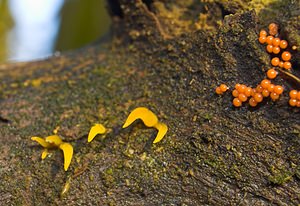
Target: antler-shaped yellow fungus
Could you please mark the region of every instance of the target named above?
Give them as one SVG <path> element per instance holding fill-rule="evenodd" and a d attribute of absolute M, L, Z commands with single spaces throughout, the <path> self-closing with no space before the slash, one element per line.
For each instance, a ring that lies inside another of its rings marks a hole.
<path fill-rule="evenodd" d="M 106 128 L 101 124 L 96 124 L 92 127 L 91 127 L 88 137 L 88 142 L 91 142 L 94 138 L 96 135 L 100 134 L 104 134 L 106 132 Z"/>
<path fill-rule="evenodd" d="M 41 158 L 44 159 L 47 157 L 48 153 L 48 149 L 53 149 L 58 148 L 62 150 L 64 155 L 64 169 L 66 172 L 68 168 L 71 162 L 71 161 L 73 154 L 73 148 L 71 144 L 63 142 L 61 138 L 60 137 L 56 135 L 52 135 L 52 136 L 45 137 L 44 139 L 39 137 L 32 137 L 31 140 L 38 142 L 40 145 L 44 147 L 44 149 L 42 153 Z"/>
<path fill-rule="evenodd" d="M 129 115 L 122 128 L 126 128 L 136 120 L 139 119 L 141 119 L 145 125 L 145 126 L 149 127 L 153 127 L 157 129 L 158 131 L 158 133 L 156 137 L 153 142 L 154 143 L 160 142 L 166 133 L 168 129 L 167 125 L 163 123 L 159 122 L 157 117 L 153 112 L 148 109 L 144 107 L 139 107 L 135 109 L 129 114 Z"/>

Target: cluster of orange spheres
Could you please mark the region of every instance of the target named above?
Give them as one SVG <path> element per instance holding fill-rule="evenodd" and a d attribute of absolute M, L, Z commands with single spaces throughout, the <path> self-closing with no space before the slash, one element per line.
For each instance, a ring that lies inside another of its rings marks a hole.
<path fill-rule="evenodd" d="M 216 91 L 216 93 L 220 95 L 221 94 L 222 94 L 228 90 L 229 89 L 228 86 L 224 85 L 226 84 L 221 84 L 221 85 L 217 87 L 215 91 Z"/>
<path fill-rule="evenodd" d="M 259 42 L 262 44 L 267 44 L 266 48 L 268 52 L 273 54 L 276 56 L 271 59 L 271 63 L 274 67 L 269 69 L 266 74 L 268 79 L 263 79 L 255 88 L 249 87 L 243 84 L 236 84 L 234 89 L 232 92 L 232 96 L 234 97 L 232 102 L 235 107 L 241 107 L 243 103 L 248 101 L 248 104 L 252 107 L 256 106 L 266 98 L 268 97 L 274 101 L 278 100 L 284 89 L 281 85 L 275 85 L 270 81 L 277 77 L 278 73 L 275 68 L 276 67 L 283 68 L 289 70 L 292 66 L 290 62 L 291 58 L 290 52 L 284 51 L 288 46 L 288 42 L 285 40 L 281 40 L 278 36 L 278 25 L 272 22 L 269 26 L 269 35 L 265 30 L 261 30 L 259 36 Z M 295 90 L 291 90 L 289 94 L 290 96 L 289 105 L 296 107 L 300 107 L 300 91 Z M 224 84 L 222 84 L 215 89 L 216 93 L 220 95 L 227 91 L 229 88 Z M 281 55 L 281 59 L 275 55 Z"/>
<path fill-rule="evenodd" d="M 266 48 L 267 52 L 272 53 L 276 55 L 282 52 L 281 55 L 281 59 L 278 57 L 273 57 L 271 61 L 272 66 L 283 68 L 288 70 L 292 68 L 292 65 L 290 61 L 291 59 L 291 53 L 287 51 L 280 51 L 286 49 L 289 43 L 285 40 L 281 40 L 278 36 L 278 25 L 272 22 L 269 26 L 269 36 L 267 32 L 268 31 L 262 30 L 260 31 L 259 36 L 259 42 L 262 44 L 267 44 Z"/>
<path fill-rule="evenodd" d="M 276 101 L 280 96 L 283 92 L 283 87 L 279 85 L 276 85 L 272 84 L 270 80 L 266 79 L 265 79 L 261 81 L 261 83 L 255 88 L 248 87 L 245 85 L 241 84 L 237 84 L 236 83 L 235 88 L 232 92 L 233 98 L 234 96 L 233 103 L 234 107 L 238 107 L 242 106 L 242 103 L 247 101 L 249 99 L 248 103 L 251 107 L 255 107 L 258 103 L 262 102 L 264 98 L 270 97 L 273 101 Z"/>
<path fill-rule="evenodd" d="M 289 100 L 289 105 L 295 107 L 300 107 L 300 91 L 295 90 L 291 90 L 289 94 L 290 99 Z"/>

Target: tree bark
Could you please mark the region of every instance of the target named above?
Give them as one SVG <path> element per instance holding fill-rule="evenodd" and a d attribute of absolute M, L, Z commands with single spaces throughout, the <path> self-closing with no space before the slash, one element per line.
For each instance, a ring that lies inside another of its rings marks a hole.
<path fill-rule="evenodd" d="M 299 47 L 299 1 L 271 1 L 267 4 L 235 1 L 134 1 L 118 0 L 109 2 L 113 23 L 111 40 L 83 48 L 77 51 L 66 53 L 41 61 L 24 63 L 4 64 L 0 66 L 0 109 L 0 152 L 0 205 L 300 205 L 300 143 L 299 108 L 288 107 L 288 90 L 300 86 L 282 73 L 273 83 L 285 85 L 285 92 L 278 101 L 264 100 L 258 107 L 250 108 L 246 103 L 240 108 L 233 108 L 231 94 L 227 93 L 221 96 L 215 94 L 215 87 L 224 82 L 232 89 L 237 82 L 254 87 L 265 77 L 265 71 L 270 68 L 270 56 L 257 40 L 259 30 L 274 21 L 280 24 L 282 38 Z M 33 136 L 50 136 L 55 129 L 62 138 L 74 146 L 74 155 L 68 172 L 63 171 L 63 157 L 60 151 L 54 150 L 44 161 L 39 158 L 43 149 L 29 138 Z M 122 129 L 122 125 L 131 111 L 140 105 L 149 108 L 170 128 L 161 142 L 152 145 L 157 130 L 146 128 L 139 120 L 127 129 Z M 93 123 L 102 123 L 108 130 L 107 134 L 95 138 L 91 143 L 87 143 L 87 135 Z M 300 76 L 296 68 L 299 63 L 299 52 L 293 51 L 294 74 Z"/>

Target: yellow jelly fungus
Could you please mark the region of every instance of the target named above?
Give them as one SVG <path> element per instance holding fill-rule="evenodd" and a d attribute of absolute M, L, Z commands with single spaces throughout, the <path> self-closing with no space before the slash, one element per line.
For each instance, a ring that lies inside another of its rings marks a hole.
<path fill-rule="evenodd" d="M 45 141 L 49 143 L 56 145 L 54 146 L 59 146 L 63 142 L 60 137 L 56 135 L 51 135 L 53 136 L 49 136 L 45 138 Z"/>
<path fill-rule="evenodd" d="M 158 130 L 158 133 L 155 139 L 154 139 L 153 143 L 157 143 L 162 140 L 163 136 L 164 137 L 167 132 L 168 128 L 166 124 L 158 122 L 156 125 L 153 126 Z"/>
<path fill-rule="evenodd" d="M 60 137 L 56 135 L 51 135 L 53 136 L 49 136 L 44 139 L 39 137 L 32 137 L 31 140 L 38 142 L 40 145 L 44 147 L 44 149 L 41 156 L 42 159 L 45 159 L 49 153 L 47 149 L 51 149 L 58 148 L 62 150 L 64 155 L 64 169 L 66 172 L 71 162 L 73 154 L 73 148 L 71 144 L 63 142 Z"/>
<path fill-rule="evenodd" d="M 157 129 L 158 131 L 158 133 L 156 137 L 153 142 L 153 143 L 157 143 L 162 140 L 162 139 L 165 135 L 166 134 L 168 129 L 167 125 L 158 121 L 158 119 L 154 113 L 148 109 L 144 107 L 140 107 L 135 109 L 129 114 L 129 115 L 123 127 L 124 128 L 128 127 L 131 124 L 137 119 L 141 119 L 147 127 L 153 127 Z"/>
<path fill-rule="evenodd" d="M 67 171 L 72 159 L 73 153 L 73 148 L 71 144 L 67 143 L 62 143 L 62 145 L 61 143 L 59 147 L 62 151 L 63 149 L 64 157 L 64 170 Z"/>
<path fill-rule="evenodd" d="M 50 143 L 46 142 L 43 138 L 37 137 L 31 137 L 31 140 L 38 142 L 39 144 L 45 148 L 51 148 L 54 146 Z"/>
<path fill-rule="evenodd" d="M 48 149 L 44 149 L 41 156 L 42 159 L 45 159 L 49 153 L 48 154 Z"/>
<path fill-rule="evenodd" d="M 104 134 L 106 132 L 106 128 L 101 124 L 95 124 L 90 130 L 88 137 L 88 142 L 91 142 L 93 140 L 96 135 L 100 134 Z"/>
<path fill-rule="evenodd" d="M 148 127 L 152 127 L 158 123 L 158 119 L 154 113 L 148 109 L 144 107 L 139 107 L 135 109 L 134 109 L 129 115 L 126 121 L 123 126 L 123 128 L 125 128 L 127 127 L 135 121 L 135 120 L 140 119 L 142 120 L 144 124 Z"/>

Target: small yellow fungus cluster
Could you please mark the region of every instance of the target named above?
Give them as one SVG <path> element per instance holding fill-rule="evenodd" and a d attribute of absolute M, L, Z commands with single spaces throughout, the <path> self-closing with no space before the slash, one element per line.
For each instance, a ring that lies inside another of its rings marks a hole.
<path fill-rule="evenodd" d="M 72 159 L 73 153 L 73 148 L 71 144 L 69 143 L 63 142 L 61 138 L 57 135 L 53 135 L 51 136 L 45 137 L 44 139 L 39 137 L 31 137 L 31 140 L 38 142 L 40 145 L 44 147 L 44 152 L 43 150 L 41 158 L 44 159 L 47 157 L 48 153 L 48 149 L 54 149 L 58 148 L 62 150 L 64 155 L 64 170 L 67 171 Z"/>
<path fill-rule="evenodd" d="M 147 127 L 155 127 L 158 131 L 157 135 L 153 142 L 156 143 L 160 141 L 165 135 L 168 129 L 167 125 L 163 123 L 159 122 L 157 116 L 153 112 L 148 109 L 144 107 L 138 107 L 131 112 L 128 117 L 123 127 L 124 128 L 128 127 L 131 124 L 137 119 L 141 119 Z M 72 159 L 73 153 L 73 148 L 71 144 L 62 141 L 62 139 L 57 135 L 59 127 L 58 127 L 53 131 L 56 134 L 54 135 L 43 138 L 37 137 L 31 137 L 31 140 L 38 142 L 44 149 L 41 156 L 42 159 L 45 159 L 49 153 L 48 154 L 48 149 L 56 149 L 58 148 L 62 150 L 64 154 L 64 170 L 67 171 Z M 101 124 L 95 124 L 90 130 L 88 136 L 88 142 L 90 142 L 99 134 L 103 134 L 107 131 L 105 127 Z"/>
<path fill-rule="evenodd" d="M 153 112 L 148 109 L 144 107 L 139 107 L 135 109 L 129 114 L 129 115 L 123 126 L 123 128 L 126 128 L 136 120 L 139 119 L 141 119 L 145 125 L 145 126 L 149 127 L 153 127 L 157 129 L 158 131 L 158 133 L 156 137 L 153 142 L 154 143 L 160 142 L 166 133 L 168 129 L 167 125 L 163 123 L 159 122 L 157 117 Z"/>

